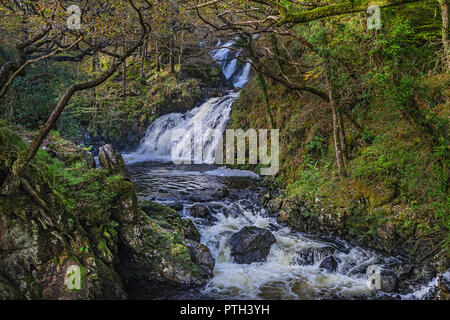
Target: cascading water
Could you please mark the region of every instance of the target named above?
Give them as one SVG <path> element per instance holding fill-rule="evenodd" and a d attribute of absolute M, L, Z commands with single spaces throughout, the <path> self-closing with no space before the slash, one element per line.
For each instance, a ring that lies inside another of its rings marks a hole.
<path fill-rule="evenodd" d="M 250 76 L 251 68 L 251 64 L 247 62 L 242 67 L 238 68 L 238 58 L 241 52 L 234 49 L 233 50 L 233 46 L 236 42 L 232 40 L 222 44 L 221 40 L 217 43 L 217 47 L 222 47 L 218 49 L 213 51 L 212 51 L 211 55 L 216 62 L 221 66 L 224 75 L 227 80 L 231 80 L 235 88 L 240 88 L 244 87 L 248 80 Z"/>
<path fill-rule="evenodd" d="M 209 247 L 216 261 L 214 276 L 202 290 L 183 295 L 180 298 L 248 299 L 327 299 L 376 298 L 383 293 L 371 289 L 366 274 L 367 266 L 375 264 L 381 266 L 402 263 L 400 257 L 384 257 L 370 250 L 366 250 L 335 238 L 320 238 L 305 234 L 292 232 L 289 228 L 279 224 L 276 219 L 265 211 L 260 202 L 262 192 L 257 183 L 258 176 L 250 172 L 220 168 L 213 165 L 176 165 L 169 163 L 173 155 L 186 160 L 200 160 L 204 163 L 214 163 L 216 140 L 208 136 L 207 131 L 212 128 L 223 134 L 229 119 L 232 106 L 238 95 L 231 93 L 224 97 L 210 99 L 202 105 L 184 114 L 168 114 L 151 123 L 139 148 L 135 153 L 123 156 L 127 162 L 140 199 L 148 199 L 168 205 L 175 203 L 182 205 L 181 217 L 193 220 L 201 235 L 201 242 Z M 230 237 L 246 226 L 254 226 L 270 230 L 276 239 L 265 262 L 246 264 L 236 264 L 231 257 Z M 231 79 L 236 88 L 244 86 L 250 75 L 250 63 L 238 68 L 238 52 L 230 50 L 234 41 L 229 41 L 211 54 L 221 66 L 227 79 Z M 210 213 L 210 219 L 193 217 L 189 208 L 200 203 L 207 207 Z M 338 263 L 337 269 L 331 272 L 319 266 L 331 254 Z M 408 299 L 421 298 L 427 287 L 421 291 L 401 297 Z M 230 192 L 225 198 L 214 195 L 216 191 L 224 188 Z M 197 123 L 201 123 L 201 139 L 196 138 L 195 132 Z M 197 148 L 203 150 L 201 159 L 192 158 Z M 176 131 L 184 133 L 176 139 Z"/>
<path fill-rule="evenodd" d="M 231 94 L 222 98 L 212 98 L 202 105 L 192 110 L 185 114 L 169 114 L 159 118 L 152 123 L 147 130 L 146 135 L 139 148 L 135 153 L 124 156 L 128 163 L 147 161 L 162 161 L 169 162 L 175 158 L 185 161 L 192 161 L 196 163 L 205 163 L 210 164 L 214 163 L 216 146 L 220 140 L 217 136 L 208 134 L 213 130 L 222 133 L 225 129 L 230 117 L 231 107 L 237 96 L 236 94 Z M 196 157 L 196 152 L 199 148 L 202 152 Z M 200 131 L 198 134 L 196 130 Z"/>
<path fill-rule="evenodd" d="M 211 98 L 200 106 L 184 114 L 179 113 L 169 114 L 159 118 L 150 125 L 145 136 L 136 152 L 123 156 L 128 163 L 147 161 L 164 161 L 169 162 L 175 158 L 181 161 L 189 161 L 210 164 L 214 163 L 216 147 L 220 140 L 216 135 L 211 135 L 211 130 L 215 130 L 220 134 L 224 132 L 229 119 L 232 105 L 239 95 L 232 93 L 222 98 Z M 251 73 L 251 63 L 245 63 L 239 67 L 237 59 L 240 53 L 231 49 L 235 41 L 230 41 L 222 45 L 220 41 L 217 46 L 222 48 L 213 51 L 211 55 L 220 65 L 226 78 L 231 79 L 235 88 L 242 88 L 249 80 Z M 198 135 L 195 130 L 202 130 Z M 200 123 L 202 128 L 197 128 Z M 200 148 L 201 152 L 195 152 Z"/>

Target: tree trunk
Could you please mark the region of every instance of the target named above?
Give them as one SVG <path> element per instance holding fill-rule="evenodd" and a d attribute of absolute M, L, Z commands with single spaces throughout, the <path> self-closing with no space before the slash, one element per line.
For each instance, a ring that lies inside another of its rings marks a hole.
<path fill-rule="evenodd" d="M 262 73 L 260 71 L 256 71 L 256 78 L 260 87 L 264 102 L 265 102 L 267 114 L 268 114 L 272 129 L 276 126 L 275 125 L 273 117 L 270 106 L 270 102 L 268 98 L 267 89 L 267 84 Z"/>
<path fill-rule="evenodd" d="M 65 91 L 51 115 L 46 122 L 41 128 L 38 134 L 36 135 L 25 153 L 19 157 L 14 163 L 12 169 L 12 175 L 20 177 L 25 167 L 34 157 L 50 131 L 55 125 L 61 114 L 69 102 L 72 96 L 77 92 L 93 88 L 101 84 L 111 77 L 133 52 L 142 45 L 143 40 L 137 43 L 120 57 L 110 68 L 95 79 L 85 82 L 72 85 Z"/>
<path fill-rule="evenodd" d="M 182 32 L 180 43 L 180 50 L 178 60 L 178 64 L 181 66 L 182 59 L 184 51 L 184 32 Z"/>
<path fill-rule="evenodd" d="M 347 146 L 345 134 L 345 129 L 343 120 L 342 113 L 339 106 L 336 108 L 337 118 L 338 118 L 339 134 L 340 141 L 342 154 L 344 165 L 346 165 L 347 153 Z"/>
<path fill-rule="evenodd" d="M 128 88 L 127 79 L 127 65 L 126 61 L 124 61 L 123 66 L 123 94 L 124 100 L 127 96 L 127 86 Z"/>
<path fill-rule="evenodd" d="M 157 68 L 157 72 L 160 72 L 161 70 L 160 60 L 159 49 L 159 45 L 157 40 L 155 46 L 156 56 Z"/>
<path fill-rule="evenodd" d="M 97 52 L 93 55 L 92 60 L 92 64 L 91 68 L 93 73 L 96 74 L 100 71 L 99 66 L 99 57 Z M 95 87 L 93 88 L 92 88 L 90 93 L 91 105 L 92 108 L 95 108 L 97 104 L 96 101 L 96 91 Z"/>
<path fill-rule="evenodd" d="M 140 68 L 141 76 L 141 82 L 144 86 L 146 83 L 146 78 L 144 64 L 146 60 L 147 56 L 147 49 L 148 39 L 146 39 L 144 43 L 144 45 L 141 49 L 141 64 Z"/>
<path fill-rule="evenodd" d="M 171 40 L 170 41 L 170 71 L 171 73 L 175 73 L 175 39 L 174 41 L 175 36 L 172 36 Z"/>
<path fill-rule="evenodd" d="M 449 4 L 448 0 L 439 0 L 441 8 L 442 20 L 442 38 L 444 54 L 444 62 L 446 71 L 449 72 L 450 70 L 450 53 L 449 32 Z"/>
<path fill-rule="evenodd" d="M 342 147 L 340 139 L 339 118 L 335 102 L 333 95 L 333 89 L 330 81 L 328 75 L 326 75 L 326 81 L 328 89 L 330 107 L 331 107 L 333 123 L 333 132 L 335 148 L 336 157 L 338 169 L 341 174 L 345 175 L 344 159 L 343 156 Z"/>
<path fill-rule="evenodd" d="M 97 96 L 97 92 L 95 86 L 93 89 L 92 87 L 90 94 L 91 94 L 90 98 L 91 102 L 91 107 L 94 111 L 94 114 L 92 118 L 92 123 L 91 121 L 94 130 L 98 129 L 97 128 L 96 124 L 98 109 Z M 93 56 L 92 61 L 92 71 L 96 76 L 99 71 L 100 71 L 99 60 L 99 55 L 97 51 Z"/>
<path fill-rule="evenodd" d="M 14 61 L 9 61 L 5 63 L 4 63 L 0 70 L 0 88 L 2 88 L 7 81 L 8 81 L 10 73 L 11 73 L 17 70 L 18 68 L 17 63 Z"/>

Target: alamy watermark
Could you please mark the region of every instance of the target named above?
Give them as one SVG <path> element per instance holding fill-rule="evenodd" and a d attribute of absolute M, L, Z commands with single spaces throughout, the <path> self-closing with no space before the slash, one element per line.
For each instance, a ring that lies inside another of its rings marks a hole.
<path fill-rule="evenodd" d="M 367 12 L 369 15 L 367 22 L 368 29 L 371 30 L 376 29 L 374 30 L 379 30 L 382 28 L 381 19 L 381 10 L 379 6 L 375 5 L 370 5 L 367 10 Z"/>
<path fill-rule="evenodd" d="M 67 13 L 69 16 L 67 19 L 67 26 L 69 30 L 81 30 L 81 10 L 80 6 L 76 5 L 70 5 L 67 9 Z M 368 29 L 371 30 L 375 29 L 378 30 L 382 28 L 381 19 L 381 10 L 378 5 L 374 4 L 369 6 L 366 11 L 369 16 L 367 22 Z"/>
<path fill-rule="evenodd" d="M 67 12 L 70 16 L 67 19 L 67 26 L 69 30 L 80 30 L 81 28 L 81 10 L 79 6 L 77 5 L 70 5 L 67 10 Z"/>
<path fill-rule="evenodd" d="M 259 164 L 263 165 L 260 172 L 262 176 L 276 175 L 279 170 L 279 154 L 280 150 L 279 141 L 279 129 L 268 130 L 264 129 L 259 130 L 251 129 L 245 131 L 241 129 L 236 130 L 232 129 L 226 130 L 225 137 L 225 146 L 224 148 L 223 132 L 216 129 L 211 129 L 203 130 L 201 121 L 195 121 L 192 129 L 177 129 L 172 132 L 170 142 L 176 146 L 171 149 L 171 160 L 175 165 L 188 164 L 207 164 L 228 165 Z M 248 154 L 248 163 L 246 160 Z M 270 142 L 269 139 L 269 131 L 270 133 Z"/>
<path fill-rule="evenodd" d="M 75 265 L 70 265 L 72 266 L 69 266 L 66 272 L 65 283 L 66 287 L 70 290 L 80 290 L 81 288 L 81 271 L 80 267 Z"/>

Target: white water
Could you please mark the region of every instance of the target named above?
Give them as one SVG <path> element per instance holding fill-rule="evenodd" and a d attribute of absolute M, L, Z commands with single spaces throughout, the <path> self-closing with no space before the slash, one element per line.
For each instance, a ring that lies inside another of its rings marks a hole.
<path fill-rule="evenodd" d="M 147 130 L 145 137 L 142 141 L 140 146 L 135 153 L 124 155 L 124 159 L 129 163 L 148 161 L 154 161 L 169 162 L 174 159 L 201 164 L 212 164 L 215 160 L 215 153 L 217 145 L 221 140 L 216 135 L 211 135 L 210 130 L 216 130 L 221 133 L 224 132 L 230 117 L 231 107 L 237 96 L 236 94 L 231 94 L 222 98 L 211 98 L 207 102 L 185 114 L 170 114 L 160 117 L 151 124 Z M 201 128 L 197 127 L 201 123 Z"/>
<path fill-rule="evenodd" d="M 211 52 L 211 55 L 216 62 L 222 67 L 223 73 L 226 78 L 232 81 L 235 88 L 243 88 L 248 81 L 250 76 L 251 68 L 251 63 L 245 63 L 242 68 L 238 68 L 238 59 L 240 52 L 233 49 L 234 41 L 232 40 L 222 44 L 220 40 L 217 44 L 217 46 L 222 48 L 215 50 Z"/>
<path fill-rule="evenodd" d="M 214 276 L 202 291 L 207 296 L 223 299 L 312 299 L 355 298 L 375 298 L 378 293 L 370 288 L 365 271 L 369 265 L 395 262 L 396 258 L 384 258 L 372 251 L 349 245 L 344 242 L 334 239 L 333 243 L 311 238 L 306 235 L 292 232 L 289 228 L 279 225 L 273 217 L 268 216 L 262 207 L 245 199 L 233 201 L 227 200 L 207 203 L 216 221 L 212 224 L 189 215 L 189 208 L 193 203 L 184 205 L 183 216 L 194 221 L 202 237 L 202 242 L 209 247 L 216 261 Z M 219 140 L 208 136 L 207 130 L 215 129 L 223 133 L 229 120 L 232 106 L 238 94 L 230 94 L 221 98 L 212 98 L 200 106 L 184 114 L 169 114 L 159 118 L 150 125 L 139 148 L 135 153 L 123 156 L 128 163 L 149 161 L 170 162 L 174 154 L 180 159 L 207 163 L 214 163 L 216 146 Z M 149 186 L 155 189 L 167 186 L 163 191 L 168 192 L 172 190 L 178 197 L 188 184 L 191 189 L 197 185 L 202 188 L 208 188 L 221 183 L 218 179 L 225 177 L 244 178 L 259 178 L 254 173 L 244 171 L 219 168 L 207 171 L 190 168 L 186 169 L 174 167 L 167 170 L 160 170 L 162 177 L 158 177 L 156 169 L 148 173 L 151 179 Z M 277 241 L 272 247 L 266 262 L 243 265 L 234 263 L 230 255 L 229 238 L 246 226 L 254 226 L 271 230 Z M 233 82 L 235 87 L 243 87 L 249 79 L 251 68 L 249 62 L 239 69 L 237 59 L 239 53 L 229 49 L 234 43 L 230 40 L 212 53 L 212 57 L 221 65 L 225 77 Z M 309 248 L 317 249 L 330 246 L 336 249 L 334 256 L 339 262 L 336 272 L 329 272 L 319 267 L 325 256 L 314 257 L 313 265 L 305 265 L 299 262 L 299 253 Z M 433 282 L 414 293 L 401 297 L 405 299 L 415 299 L 423 297 L 435 283 Z M 195 123 L 202 123 L 201 135 L 196 135 Z M 196 160 L 194 150 L 202 150 L 201 158 Z M 175 139 L 173 134 L 181 130 L 184 134 Z M 200 180 L 207 175 L 206 181 Z"/>
<path fill-rule="evenodd" d="M 200 106 L 184 114 L 178 113 L 168 114 L 157 119 L 148 127 L 145 137 L 137 151 L 131 154 L 124 155 L 124 159 L 128 163 L 151 161 L 169 162 L 174 160 L 199 164 L 213 164 L 215 160 L 215 153 L 217 145 L 221 141 L 218 136 L 211 132 L 211 129 L 219 133 L 223 133 L 230 118 L 231 107 L 238 96 L 235 92 L 221 98 L 211 98 Z M 248 62 L 239 69 L 237 58 L 240 53 L 230 49 L 235 41 L 230 41 L 222 45 L 219 41 L 218 46 L 224 47 L 211 52 L 212 57 L 219 63 L 227 79 L 232 79 L 234 86 L 242 88 L 249 80 L 251 72 L 251 66 Z M 201 128 L 197 127 L 201 122 Z"/>
<path fill-rule="evenodd" d="M 279 226 L 275 219 L 268 217 L 263 209 L 248 204 L 246 200 L 238 202 L 228 203 L 218 202 L 210 204 L 214 209 L 214 216 L 217 220 L 214 225 L 204 224 L 203 220 L 189 216 L 189 210 L 185 210 L 185 215 L 195 222 L 202 236 L 202 242 L 209 247 L 216 260 L 214 277 L 202 291 L 208 296 L 216 296 L 227 299 L 314 299 L 339 297 L 344 298 L 367 297 L 376 294 L 369 286 L 363 266 L 367 266 L 381 261 L 375 253 L 356 247 L 350 248 L 344 243 L 345 250 L 335 252 L 335 257 L 340 260 L 339 266 L 336 272 L 331 273 L 318 267 L 322 259 L 317 259 L 313 265 L 302 265 L 297 261 L 298 253 L 307 248 L 319 248 L 331 245 L 324 242 L 309 239 L 300 234 L 294 233 L 288 228 Z M 242 265 L 234 263 L 230 255 L 229 238 L 235 233 L 247 226 L 254 226 L 267 229 L 276 226 L 272 231 L 277 241 L 272 247 L 266 262 L 247 265 Z"/>

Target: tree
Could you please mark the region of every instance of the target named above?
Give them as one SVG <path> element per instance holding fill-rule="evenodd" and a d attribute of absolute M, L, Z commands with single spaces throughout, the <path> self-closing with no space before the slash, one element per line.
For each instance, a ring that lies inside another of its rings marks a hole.
<path fill-rule="evenodd" d="M 338 61 L 343 67 L 349 63 L 338 56 L 330 57 L 330 48 L 326 40 L 318 46 L 311 43 L 300 34 L 295 27 L 310 22 L 351 13 L 365 12 L 372 3 L 382 7 L 391 7 L 420 1 L 416 0 L 381 0 L 374 3 L 368 0 L 320 1 L 304 1 L 290 0 L 284 1 L 258 0 L 240 1 L 233 1 L 190 1 L 186 9 L 195 12 L 202 22 L 217 33 L 226 34 L 228 38 L 239 36 L 240 43 L 246 54 L 240 56 L 241 61 L 249 58 L 264 92 L 264 76 L 292 90 L 310 93 L 329 103 L 333 124 L 333 133 L 335 144 L 337 165 L 341 173 L 345 174 L 345 167 L 347 148 L 343 115 L 361 132 L 362 129 L 355 120 L 351 118 L 350 113 L 342 106 L 335 89 L 333 75 L 335 71 L 330 59 Z M 267 100 L 265 100 L 268 112 L 271 118 Z M 296 45 L 284 45 L 295 41 Z M 316 77 L 309 77 L 312 72 Z M 303 29 L 307 31 L 306 25 Z"/>
<path fill-rule="evenodd" d="M 119 68 L 138 48 L 142 46 L 149 33 L 150 29 L 148 22 L 153 5 L 147 1 L 129 0 L 123 3 L 119 3 L 115 1 L 97 2 L 86 2 L 82 8 L 83 27 L 79 30 L 65 31 L 62 40 L 77 39 L 75 43 L 80 43 L 79 50 L 83 52 L 99 53 L 110 57 L 111 62 L 108 68 L 92 79 L 73 84 L 67 88 L 59 100 L 51 115 L 36 135 L 25 153 L 21 154 L 13 164 L 11 173 L 7 178 L 1 188 L 3 192 L 9 192 L 16 186 L 21 185 L 23 189 L 27 191 L 38 204 L 46 208 L 42 200 L 38 198 L 36 193 L 32 191 L 30 185 L 23 176 L 23 171 L 34 157 L 48 134 L 55 125 L 58 119 L 74 94 L 81 91 L 93 88 L 100 85 L 115 73 Z M 108 49 L 123 41 L 125 34 L 129 47 L 121 53 Z M 53 25 L 63 26 L 65 20 L 61 14 Z M 57 1 L 61 12 L 66 12 L 66 8 L 61 1 Z M 21 15 L 21 10 L 16 12 Z"/>

